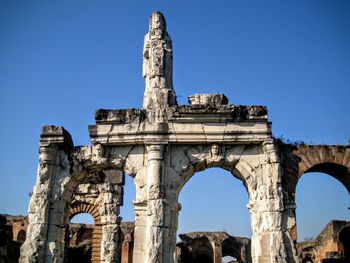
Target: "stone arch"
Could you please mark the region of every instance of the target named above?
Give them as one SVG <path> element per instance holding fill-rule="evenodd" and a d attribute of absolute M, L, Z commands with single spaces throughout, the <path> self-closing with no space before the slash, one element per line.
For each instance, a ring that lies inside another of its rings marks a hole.
<path fill-rule="evenodd" d="M 192 147 L 186 147 L 185 149 L 181 149 L 181 154 L 184 155 L 180 161 L 175 158 L 175 161 L 179 161 L 179 164 L 173 164 L 174 169 L 181 179 L 177 190 L 178 194 L 186 184 L 196 173 L 212 168 L 221 168 L 231 173 L 233 176 L 241 181 L 246 189 L 249 197 L 251 192 L 254 190 L 254 176 L 253 172 L 255 168 L 245 160 L 242 154 L 245 150 L 245 146 L 239 145 L 227 146 L 214 143 L 210 145 L 203 145 Z M 214 145 L 221 147 L 218 157 L 213 158 L 210 153 L 210 148 Z M 183 167 L 175 167 L 180 165 Z M 175 153 L 174 155 L 179 153 Z"/>
<path fill-rule="evenodd" d="M 331 176 L 338 180 L 347 190 L 350 195 L 350 146 L 339 146 L 335 145 L 331 146 L 325 145 L 311 145 L 299 144 L 295 145 L 285 144 L 280 144 L 279 147 L 281 151 L 282 159 L 282 164 L 284 172 L 284 184 L 290 198 L 295 202 L 295 193 L 297 184 L 301 177 L 306 174 L 312 172 L 320 172 Z"/>
<path fill-rule="evenodd" d="M 209 155 L 210 145 L 199 145 L 190 147 L 178 146 L 183 148 L 172 152 L 174 161 L 170 164 L 175 176 L 175 171 L 179 176 L 177 192 L 177 201 L 184 185 L 198 172 L 214 167 L 223 169 L 230 172 L 231 174 L 242 182 L 246 189 L 249 200 L 247 206 L 250 213 L 250 225 L 252 232 L 252 237 L 251 247 L 255 247 L 257 251 L 267 250 L 267 254 L 261 254 L 257 253 L 251 255 L 253 261 L 259 258 L 266 258 L 270 257 L 268 249 L 273 249 L 270 240 L 281 240 L 288 237 L 286 233 L 278 233 L 278 218 L 275 212 L 265 211 L 266 207 L 272 210 L 281 211 L 282 207 L 282 194 L 280 164 L 273 141 L 269 141 L 263 144 L 256 144 L 220 145 L 221 149 L 221 158 L 214 159 Z M 271 220 L 275 224 L 269 224 Z M 179 157 L 181 155 L 186 157 Z"/>
<path fill-rule="evenodd" d="M 224 162 L 214 165 L 209 165 L 206 163 L 195 166 L 194 169 L 191 169 L 191 172 L 186 171 L 186 175 L 182 175 L 183 179 L 185 176 L 185 180 L 181 180 L 178 188 L 176 192 L 176 199 L 178 204 L 179 202 L 179 198 L 182 191 L 186 184 L 198 173 L 206 170 L 210 170 L 212 168 L 218 168 L 222 169 L 228 173 L 232 176 L 232 180 L 237 180 L 241 181 L 247 194 L 248 199 L 247 210 L 251 207 L 248 205 L 255 202 L 250 200 L 255 197 L 256 199 L 254 186 L 256 186 L 255 177 L 252 172 L 254 170 L 253 167 L 244 160 L 240 160 L 237 164 L 229 166 Z M 179 204 L 178 213 L 181 209 L 182 204 Z M 252 226 L 250 221 L 250 227 L 253 232 Z M 177 231 L 177 226 L 175 230 Z"/>
<path fill-rule="evenodd" d="M 90 214 L 93 218 L 95 223 L 94 225 L 92 239 L 92 245 L 91 262 L 99 262 L 100 260 L 101 243 L 102 239 L 102 229 L 101 218 L 98 207 L 95 205 L 90 204 L 86 203 L 81 203 L 79 204 L 74 206 L 70 208 L 69 215 L 69 221 L 76 215 L 82 213 L 86 213 Z"/>
<path fill-rule="evenodd" d="M 222 164 L 217 166 L 213 166 L 209 167 L 209 166 L 202 167 L 202 166 L 197 170 L 193 170 L 191 174 L 186 173 L 187 178 L 180 183 L 176 193 L 176 198 L 177 202 L 179 205 L 178 209 L 178 213 L 181 210 L 182 204 L 179 204 L 179 200 L 181 192 L 189 181 L 197 174 L 204 171 L 209 170 L 212 168 L 219 168 L 230 174 L 232 176 L 232 180 L 237 180 L 241 181 L 247 194 L 248 199 L 248 203 L 247 205 L 250 203 L 251 193 L 253 182 L 252 184 L 251 180 L 253 177 L 249 172 L 251 168 L 246 162 L 240 160 L 240 164 L 230 169 Z M 176 230 L 177 232 L 177 228 L 176 226 Z"/>
<path fill-rule="evenodd" d="M 232 177 L 233 177 L 241 181 L 243 185 L 247 192 L 247 193 L 249 197 L 250 188 L 251 184 L 250 179 L 250 175 L 247 176 L 248 172 L 244 168 L 245 164 L 241 164 L 243 165 L 239 168 L 243 168 L 243 169 L 239 169 L 235 168 L 232 170 L 228 170 L 227 167 L 220 166 L 212 167 L 206 167 L 197 171 L 195 169 L 192 174 L 187 177 L 185 181 L 182 181 L 177 192 L 178 192 L 178 195 L 184 187 L 190 180 L 192 178 L 198 173 L 206 170 L 210 170 L 210 168 L 220 168 L 226 171 L 232 175 Z"/>
<path fill-rule="evenodd" d="M 122 171 L 116 169 L 105 163 L 104 165 L 99 167 L 93 164 L 80 171 L 71 173 L 70 177 L 62 181 L 61 188 L 61 195 L 65 201 L 64 206 L 64 213 L 62 213 L 63 221 L 66 225 L 75 215 L 82 213 L 87 213 L 91 215 L 95 222 L 92 235 L 92 243 L 91 262 L 100 262 L 110 250 L 114 257 L 118 249 L 114 249 L 115 243 L 110 244 L 113 248 L 106 247 L 106 245 L 102 245 L 104 239 L 110 238 L 105 234 L 108 232 L 113 232 L 113 235 L 118 236 L 119 220 L 119 208 L 120 204 L 115 204 L 122 201 L 120 197 L 115 198 L 115 192 L 122 194 L 121 188 L 122 180 Z M 105 209 L 106 205 L 106 197 L 109 196 L 113 199 L 115 203 L 108 205 L 114 210 L 112 215 L 106 213 L 110 213 Z M 110 172 L 115 172 L 119 174 L 119 178 L 114 181 L 110 182 Z M 113 230 L 108 229 L 112 219 L 113 221 Z M 85 199 L 84 195 L 89 195 L 93 192 L 95 196 L 90 196 Z M 66 231 L 65 236 L 67 236 L 67 227 L 61 231 Z M 81 186 L 85 190 L 80 189 Z"/>
<path fill-rule="evenodd" d="M 313 172 L 318 172 L 326 174 L 331 176 L 337 180 L 346 188 L 350 195 L 350 173 L 349 168 L 342 164 L 324 162 L 326 163 L 317 163 L 310 167 L 306 170 L 301 170 L 300 172 L 299 179 L 304 175 Z"/>
<path fill-rule="evenodd" d="M 281 159 L 281 164 L 283 172 L 282 181 L 284 192 L 284 221 L 289 233 L 289 234 L 294 242 L 294 249 L 296 249 L 297 237 L 296 204 L 295 206 L 296 196 L 296 191 L 297 185 L 302 176 L 312 172 L 320 172 L 332 177 L 342 184 L 350 194 L 350 146 L 330 145 L 317 145 L 295 144 L 286 144 L 279 140 L 275 140 L 278 146 Z"/>

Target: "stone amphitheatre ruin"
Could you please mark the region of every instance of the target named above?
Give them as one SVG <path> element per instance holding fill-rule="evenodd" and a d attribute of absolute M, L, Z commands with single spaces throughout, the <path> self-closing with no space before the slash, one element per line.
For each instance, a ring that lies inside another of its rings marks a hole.
<path fill-rule="evenodd" d="M 95 112 L 96 124 L 88 126 L 92 146 L 75 146 L 68 131 L 58 126 L 44 126 L 40 137 L 38 174 L 28 210 L 29 225 L 26 240 L 21 248 L 20 262 L 64 262 L 67 243 L 67 231 L 70 220 L 74 215 L 85 212 L 93 216 L 95 223 L 93 234 L 92 262 L 119 262 L 118 243 L 121 233 L 119 211 L 123 201 L 124 174 L 131 176 L 136 187 L 136 196 L 134 202 L 135 220 L 132 262 L 141 263 L 176 263 L 176 239 L 180 206 L 178 199 L 181 190 L 190 178 L 200 171 L 213 167 L 218 167 L 229 171 L 244 184 L 249 197 L 248 207 L 250 215 L 252 233 L 251 242 L 251 262 L 258 263 L 268 262 L 291 263 L 298 262 L 296 251 L 296 219 L 295 192 L 298 181 L 303 174 L 310 172 L 323 172 L 338 179 L 350 193 L 350 146 L 290 144 L 272 138 L 272 129 L 265 106 L 245 106 L 228 104 L 228 100 L 224 94 L 198 94 L 189 96 L 189 105 L 178 105 L 172 81 L 172 41 L 166 30 L 166 23 L 161 13 L 155 11 L 150 18 L 149 31 L 145 37 L 143 56 L 143 74 L 146 84 L 142 109 L 100 109 Z M 221 250 L 214 250 L 214 262 L 218 263 L 221 258 Z"/>

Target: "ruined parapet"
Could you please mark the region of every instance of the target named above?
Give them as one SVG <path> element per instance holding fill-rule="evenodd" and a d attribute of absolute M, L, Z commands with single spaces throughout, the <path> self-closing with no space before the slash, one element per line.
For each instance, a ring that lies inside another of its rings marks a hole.
<path fill-rule="evenodd" d="M 317 237 L 309 241 L 299 242 L 297 245 L 297 253 L 300 261 L 303 262 L 308 258 L 316 262 L 336 262 L 343 263 L 348 262 L 349 258 L 350 232 L 350 221 L 332 220 L 327 224 Z"/>
<path fill-rule="evenodd" d="M 145 79 L 146 85 L 145 89 L 143 107 L 147 109 L 157 109 L 175 105 L 177 104 L 175 92 L 173 88 L 172 70 L 173 64 L 173 59 L 172 42 L 170 37 L 166 30 L 166 22 L 163 14 L 157 11 L 150 16 L 149 25 L 149 31 L 146 35 L 144 40 L 143 59 L 143 76 Z"/>

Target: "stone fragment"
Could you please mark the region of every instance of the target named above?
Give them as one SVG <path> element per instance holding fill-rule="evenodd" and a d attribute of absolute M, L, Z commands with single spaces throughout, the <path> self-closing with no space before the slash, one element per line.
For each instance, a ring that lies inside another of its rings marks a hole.
<path fill-rule="evenodd" d="M 226 96 L 223 94 L 197 94 L 189 96 L 188 100 L 191 106 L 192 105 L 208 105 L 214 107 L 215 107 L 228 104 L 228 100 Z"/>

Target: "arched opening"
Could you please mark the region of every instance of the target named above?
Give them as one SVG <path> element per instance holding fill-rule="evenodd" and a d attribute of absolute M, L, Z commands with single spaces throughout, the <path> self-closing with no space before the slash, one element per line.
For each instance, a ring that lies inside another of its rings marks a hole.
<path fill-rule="evenodd" d="M 296 202 L 297 208 L 296 213 L 298 238 L 298 242 L 307 241 L 311 241 L 318 236 L 321 232 L 331 220 L 349 220 L 349 212 L 348 208 L 349 204 L 349 194 L 343 184 L 333 177 L 323 173 L 315 172 L 308 172 L 301 177 L 297 185 L 296 194 Z"/>
<path fill-rule="evenodd" d="M 242 185 L 242 181 L 236 178 L 229 172 L 221 168 L 210 168 L 192 176 L 179 193 L 179 202 L 181 205 L 181 209 L 179 213 L 179 224 L 177 233 L 185 243 L 180 246 L 191 247 L 190 242 L 183 237 L 187 235 L 181 235 L 187 233 L 191 234 L 199 232 L 204 234 L 209 233 L 209 235 L 217 235 L 220 239 L 221 252 L 220 257 L 234 255 L 238 250 L 238 254 L 247 247 L 242 246 L 236 247 L 224 245 L 226 239 L 230 236 L 239 237 L 247 243 L 250 251 L 250 243 L 249 239 L 251 235 L 250 215 L 247 207 L 248 201 L 248 196 L 246 188 Z M 192 254 L 194 260 L 194 250 L 188 249 Z M 211 261 L 216 256 L 211 255 Z M 248 257 L 250 258 L 250 254 L 247 250 Z M 225 251 L 232 249 L 236 251 Z M 205 243 L 197 243 L 203 245 Z"/>
<path fill-rule="evenodd" d="M 22 229 L 22 230 L 19 231 L 17 235 L 17 241 L 21 243 L 25 243 L 24 242 L 26 239 L 26 231 Z"/>
<path fill-rule="evenodd" d="M 350 227 L 346 227 L 342 229 L 339 235 L 339 242 L 341 242 L 343 249 L 343 255 L 344 259 L 349 260 L 346 262 L 350 261 Z"/>
<path fill-rule="evenodd" d="M 132 263 L 133 259 L 134 237 L 134 229 L 135 215 L 133 202 L 134 202 L 136 194 L 133 178 L 127 174 L 123 174 L 123 199 L 122 204 L 120 208 L 120 216 L 122 219 L 120 229 L 121 227 L 120 236 L 119 246 L 120 263 Z"/>
<path fill-rule="evenodd" d="M 242 236 L 251 237 L 251 229 L 249 211 L 246 206 L 248 202 L 248 195 L 246 190 L 241 181 L 236 178 L 229 172 L 221 168 L 211 168 L 204 171 L 196 173 L 185 185 L 181 191 L 179 197 L 179 201 L 182 207 L 179 216 L 179 221 L 178 234 L 196 231 L 225 231 L 229 234 L 237 236 Z"/>
<path fill-rule="evenodd" d="M 124 173 L 123 178 L 123 183 L 124 181 L 123 188 L 123 200 L 122 204 L 120 208 L 120 217 L 121 215 L 123 221 L 128 222 L 133 222 L 135 217 L 134 211 L 134 207 L 133 202 L 135 198 L 136 193 L 133 178 L 127 174 Z"/>
<path fill-rule="evenodd" d="M 92 225 L 94 224 L 94 220 L 92 216 L 88 213 L 79 213 L 72 217 L 70 223 L 75 224 L 79 224 Z"/>
<path fill-rule="evenodd" d="M 93 246 L 94 218 L 90 214 L 86 213 L 80 213 L 73 216 L 70 221 L 69 228 L 67 235 L 66 241 L 67 247 L 65 262 L 70 263 L 76 262 L 89 263 L 93 262 L 92 260 Z"/>
<path fill-rule="evenodd" d="M 191 245 L 192 251 L 193 262 L 196 263 L 213 263 L 213 257 L 214 257 L 213 253 L 213 249 L 209 241 L 206 237 L 200 237 L 202 238 L 195 239 Z"/>
<path fill-rule="evenodd" d="M 223 263 L 230 262 L 239 262 L 241 263 L 250 262 L 251 256 L 250 250 L 251 246 L 250 240 L 246 238 L 241 238 L 229 237 L 231 238 L 227 238 L 221 243 L 222 249 L 222 261 Z"/>
<path fill-rule="evenodd" d="M 305 257 L 304 259 L 303 257 L 302 263 L 313 263 L 313 260 L 309 257 Z"/>

